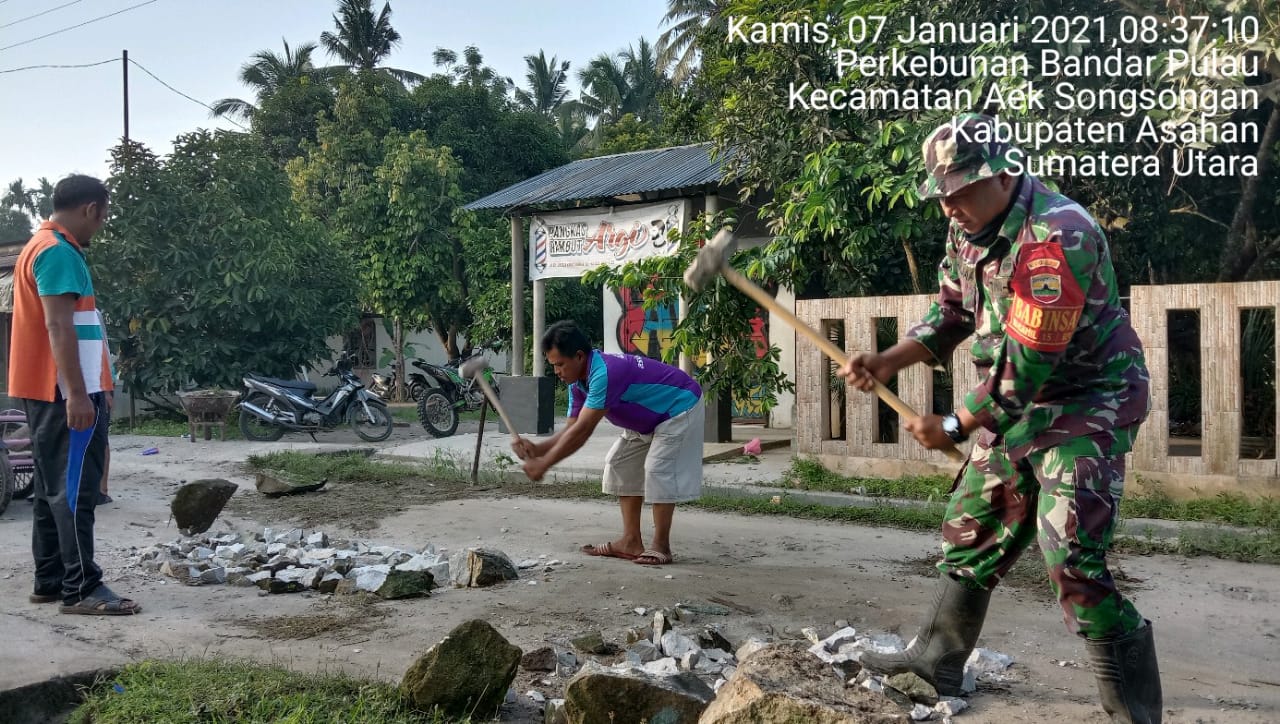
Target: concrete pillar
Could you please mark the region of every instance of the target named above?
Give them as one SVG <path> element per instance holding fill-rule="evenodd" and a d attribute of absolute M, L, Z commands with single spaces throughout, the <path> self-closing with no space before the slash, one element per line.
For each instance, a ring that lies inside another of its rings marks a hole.
<path fill-rule="evenodd" d="M 532 366 L 532 377 L 544 377 L 546 364 L 541 351 L 541 341 L 546 328 L 545 317 L 545 279 L 537 279 L 532 282 L 533 286 L 532 301 L 533 306 L 532 315 L 532 353 L 533 357 Z"/>
<path fill-rule="evenodd" d="M 511 217 L 511 295 L 512 337 L 510 366 L 511 376 L 524 376 L 524 326 L 523 303 L 524 281 L 527 274 L 524 261 L 525 240 L 521 216 L 513 213 Z"/>

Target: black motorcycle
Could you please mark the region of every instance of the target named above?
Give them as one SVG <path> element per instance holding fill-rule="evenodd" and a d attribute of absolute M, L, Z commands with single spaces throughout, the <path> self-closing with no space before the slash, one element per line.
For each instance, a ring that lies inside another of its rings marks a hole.
<path fill-rule="evenodd" d="M 429 364 L 421 360 L 414 360 L 413 365 L 421 370 L 434 381 L 435 386 L 427 389 L 425 393 L 418 401 L 418 420 L 433 437 L 448 437 L 455 433 L 459 423 L 460 412 L 479 410 L 485 402 L 484 392 L 473 378 L 464 378 L 459 371 L 462 364 L 475 357 L 485 354 L 485 348 L 476 347 L 468 355 L 455 358 L 442 366 Z M 482 373 L 495 395 L 499 395 L 499 387 L 491 369 L 486 367 Z"/>
<path fill-rule="evenodd" d="M 385 399 L 395 393 L 397 378 L 394 366 L 389 373 L 385 375 L 377 373 L 372 374 L 369 389 L 374 393 Z M 419 401 L 431 385 L 426 376 L 419 372 L 411 372 L 406 375 L 406 388 L 411 400 L 415 402 Z"/>
<path fill-rule="evenodd" d="M 313 436 L 317 432 L 327 432 L 349 424 L 361 439 L 372 442 L 382 441 L 389 437 L 393 428 L 393 419 L 385 402 L 367 389 L 352 371 L 351 356 L 344 351 L 338 360 L 323 376 L 338 376 L 342 384 L 323 399 L 314 398 L 318 386 L 308 381 L 280 379 L 251 374 L 243 378 L 247 391 L 239 404 L 239 428 L 246 439 L 256 441 L 277 441 L 288 431 L 307 432 Z"/>

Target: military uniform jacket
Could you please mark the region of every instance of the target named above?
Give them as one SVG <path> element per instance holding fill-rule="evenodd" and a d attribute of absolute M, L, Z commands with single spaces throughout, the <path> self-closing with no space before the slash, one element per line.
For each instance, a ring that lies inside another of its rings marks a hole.
<path fill-rule="evenodd" d="M 987 445 L 1003 444 L 1012 459 L 1059 444 L 1070 438 L 1134 426 L 1144 420 L 1149 408 L 1149 379 L 1140 342 L 1119 299 L 1113 266 L 1105 234 L 1084 208 L 1027 175 L 996 238 L 986 247 L 971 243 L 954 223 L 949 229 L 945 256 L 939 267 L 940 292 L 925 318 L 905 335 L 926 347 L 937 361 L 948 360 L 958 344 L 975 334 L 971 350 L 974 363 L 985 380 L 965 396 L 963 404 L 987 432 L 982 439 Z"/>

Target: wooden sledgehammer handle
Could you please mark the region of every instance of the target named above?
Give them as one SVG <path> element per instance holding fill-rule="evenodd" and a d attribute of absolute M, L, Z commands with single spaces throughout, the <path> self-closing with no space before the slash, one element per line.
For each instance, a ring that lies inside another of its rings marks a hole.
<path fill-rule="evenodd" d="M 506 411 L 483 376 L 483 371 L 476 373 L 474 379 L 479 384 L 491 407 L 496 410 L 503 422 L 508 428 L 509 434 L 516 439 L 521 439 L 515 426 L 511 421 Z"/>
<path fill-rule="evenodd" d="M 840 366 L 845 365 L 849 359 L 846 353 L 817 331 L 803 322 L 770 295 L 735 269 L 726 264 L 719 270 L 724 278 L 771 313 L 777 315 L 819 347 L 823 352 Z M 882 383 L 873 377 L 874 393 L 906 420 L 912 420 L 921 416 Z M 967 457 L 956 448 L 952 446 L 940 450 L 951 460 L 963 463 Z"/>

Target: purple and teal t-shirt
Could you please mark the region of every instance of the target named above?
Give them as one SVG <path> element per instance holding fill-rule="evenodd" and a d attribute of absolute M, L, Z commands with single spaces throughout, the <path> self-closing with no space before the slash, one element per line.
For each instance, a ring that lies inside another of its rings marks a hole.
<path fill-rule="evenodd" d="M 697 382 L 680 369 L 643 356 L 605 353 L 593 349 L 589 359 L 586 383 L 576 382 L 570 385 L 569 417 L 576 418 L 583 408 L 604 410 L 606 419 L 616 426 L 649 435 L 662 422 L 687 412 L 700 402 L 702 391 Z"/>

